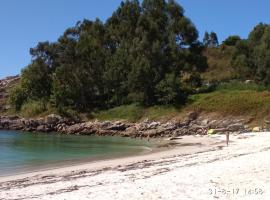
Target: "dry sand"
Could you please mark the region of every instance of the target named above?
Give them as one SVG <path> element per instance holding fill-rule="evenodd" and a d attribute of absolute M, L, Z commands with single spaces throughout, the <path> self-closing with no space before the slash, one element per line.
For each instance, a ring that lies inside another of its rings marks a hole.
<path fill-rule="evenodd" d="M 79 200 L 98 199 L 102 200 L 111 199 L 122 199 L 126 200 L 131 199 L 170 199 L 174 200 L 193 199 L 266 199 L 270 199 L 270 133 L 248 133 L 229 137 L 231 141 L 228 148 L 225 144 L 225 135 L 203 136 L 186 136 L 178 140 L 179 145 L 173 149 L 142 155 L 119 159 L 107 160 L 50 170 L 31 173 L 8 177 L 0 178 L 0 199 L 7 200 L 23 199 L 56 200 Z"/>

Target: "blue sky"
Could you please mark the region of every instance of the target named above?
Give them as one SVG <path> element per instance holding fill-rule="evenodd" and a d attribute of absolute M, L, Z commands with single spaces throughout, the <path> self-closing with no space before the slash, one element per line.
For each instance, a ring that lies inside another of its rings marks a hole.
<path fill-rule="evenodd" d="M 66 28 L 74 25 L 77 21 L 85 18 L 90 19 L 100 18 L 102 21 L 106 20 L 119 5 L 122 0 L 0 0 L 0 78 L 10 75 L 18 74 L 23 67 L 30 63 L 31 58 L 29 54 L 29 48 L 34 46 L 40 41 L 56 41 Z M 215 31 L 221 41 L 230 35 L 235 34 L 239 35 L 243 38 L 246 38 L 248 34 L 258 22 L 270 23 L 270 11 L 269 13 L 270 4 L 270 0 L 177 0 L 184 8 L 188 17 L 193 21 L 200 33 L 201 38 L 205 31 Z"/>

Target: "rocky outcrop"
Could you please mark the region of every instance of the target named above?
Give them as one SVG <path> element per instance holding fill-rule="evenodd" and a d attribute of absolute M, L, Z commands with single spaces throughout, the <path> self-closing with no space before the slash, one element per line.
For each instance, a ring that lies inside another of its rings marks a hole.
<path fill-rule="evenodd" d="M 94 134 L 99 135 L 117 135 L 125 137 L 146 137 L 150 138 L 159 137 L 176 137 L 184 135 L 191 135 L 198 134 L 203 135 L 207 134 L 208 130 L 212 128 L 215 133 L 233 132 L 238 133 L 249 131 L 249 129 L 244 120 L 238 118 L 234 118 L 218 120 L 212 120 L 214 119 L 200 117 L 197 113 L 190 113 L 187 118 L 181 121 L 176 121 L 162 122 L 146 120 L 136 123 L 131 123 L 124 121 L 104 121 L 102 122 L 98 121 L 78 122 L 53 114 L 41 119 L 25 119 L 14 116 L 10 117 L 0 117 L 0 129 L 17 130 L 40 132 L 57 132 L 63 134 L 71 134 L 90 135 Z"/>
<path fill-rule="evenodd" d="M 18 76 L 8 76 L 10 77 L 6 77 L 5 79 L 0 80 L 0 88 L 5 88 L 9 87 L 12 83 L 20 79 L 20 77 Z"/>
<path fill-rule="evenodd" d="M 10 106 L 6 105 L 6 101 L 8 97 L 8 92 L 7 92 L 9 88 L 13 86 L 20 78 L 19 76 L 11 76 L 9 77 L 8 77 L 4 79 L 0 80 L 0 112 L 6 111 L 6 110 L 10 108 L 8 107 Z"/>

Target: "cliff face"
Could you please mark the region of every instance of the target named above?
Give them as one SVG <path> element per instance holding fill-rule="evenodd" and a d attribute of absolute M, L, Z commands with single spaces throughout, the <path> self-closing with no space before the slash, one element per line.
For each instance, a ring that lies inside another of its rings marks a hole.
<path fill-rule="evenodd" d="M 18 76 L 10 76 L 5 78 L 1 80 L 0 81 L 0 113 L 5 112 L 8 107 L 8 105 L 6 104 L 8 96 L 8 89 L 10 89 L 13 85 L 19 81 L 20 77 Z"/>

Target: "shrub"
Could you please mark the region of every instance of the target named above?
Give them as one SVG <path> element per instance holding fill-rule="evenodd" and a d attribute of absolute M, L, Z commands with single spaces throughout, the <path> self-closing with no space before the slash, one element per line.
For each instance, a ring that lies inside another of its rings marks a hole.
<path fill-rule="evenodd" d="M 22 88 L 21 88 L 19 84 L 18 86 L 14 87 L 9 93 L 9 103 L 10 103 L 12 107 L 14 107 L 16 111 L 19 111 L 24 103 L 27 101 L 28 95 L 27 97 L 27 92 Z"/>
<path fill-rule="evenodd" d="M 46 102 L 44 101 L 29 101 L 25 103 L 24 103 L 21 108 L 21 115 L 25 116 L 26 117 L 34 117 L 39 115 L 47 111 L 48 110 L 48 106 Z"/>

